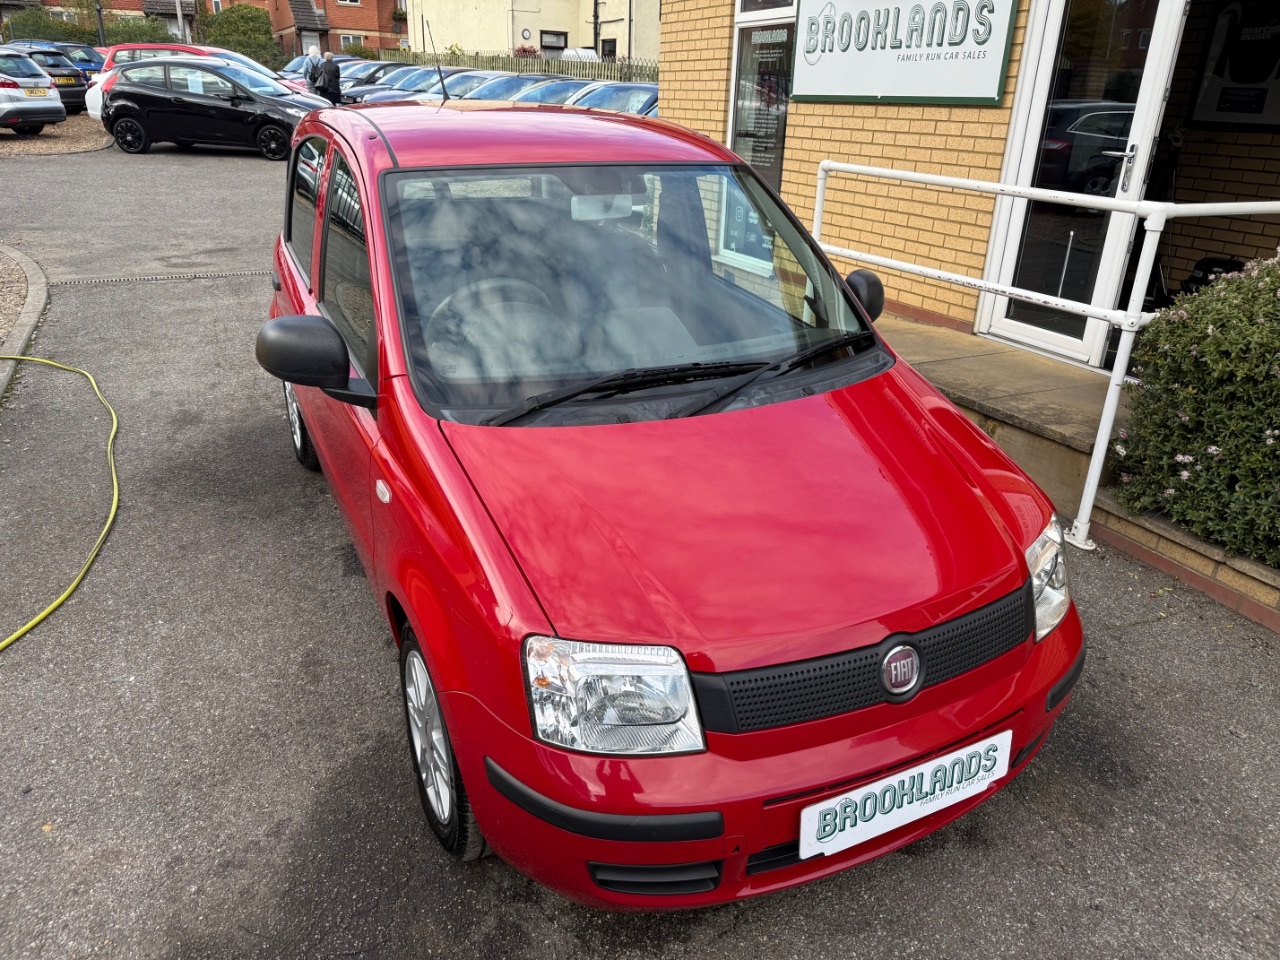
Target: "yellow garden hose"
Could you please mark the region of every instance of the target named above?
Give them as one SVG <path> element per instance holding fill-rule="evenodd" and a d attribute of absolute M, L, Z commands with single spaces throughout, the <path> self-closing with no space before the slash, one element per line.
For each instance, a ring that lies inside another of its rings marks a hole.
<path fill-rule="evenodd" d="M 87 378 L 99 400 L 111 416 L 111 429 L 106 449 L 113 487 L 111 507 L 105 524 L 93 547 L 78 574 L 69 586 L 44 610 L 14 633 L 0 642 L 0 652 L 11 645 L 42 622 L 64 603 L 79 586 L 96 558 L 110 531 L 116 517 L 119 501 L 119 485 L 114 456 L 114 443 L 118 428 L 118 419 L 114 410 L 102 394 L 94 377 L 85 370 L 61 364 L 47 359 L 25 356 L 0 355 L 0 361 L 32 362 L 79 374 Z"/>

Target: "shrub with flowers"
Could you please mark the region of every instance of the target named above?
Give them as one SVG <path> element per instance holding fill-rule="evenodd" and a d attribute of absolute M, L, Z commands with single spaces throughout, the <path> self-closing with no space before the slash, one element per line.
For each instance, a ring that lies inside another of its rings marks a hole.
<path fill-rule="evenodd" d="M 1133 511 L 1160 510 L 1201 537 L 1243 556 L 1280 568 L 1280 257 L 1250 264 L 1243 272 L 1221 277 L 1195 295 L 1181 296 L 1151 324 L 1135 345 L 1133 373 L 1142 382 L 1132 386 L 1131 420 L 1111 446 L 1119 479 L 1118 500 Z"/>

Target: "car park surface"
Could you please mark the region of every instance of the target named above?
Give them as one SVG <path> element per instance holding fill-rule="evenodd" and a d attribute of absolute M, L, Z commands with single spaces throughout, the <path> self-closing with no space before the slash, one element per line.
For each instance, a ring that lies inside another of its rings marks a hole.
<path fill-rule="evenodd" d="M 867 861 L 924 836 L 991 796 L 1030 760 L 1066 704 L 1085 660 L 1080 624 L 1066 589 L 1061 531 L 1047 499 L 990 441 L 882 344 L 870 325 L 884 302 L 867 273 L 848 278 L 871 313 L 862 312 L 807 236 L 737 158 L 711 141 L 670 125 L 558 107 L 459 102 L 431 110 L 406 104 L 318 111 L 299 124 L 288 224 L 272 264 L 280 286 L 258 342 L 258 361 L 282 379 L 297 459 L 324 468 L 400 650 L 409 732 L 427 820 L 447 851 L 472 860 L 488 846 L 521 870 L 582 903 L 634 910 L 699 906 L 781 890 Z M 743 211 L 769 236 L 776 276 L 745 279 L 712 259 L 708 229 L 723 208 Z M 820 493 L 828 475 L 858 478 L 858 498 L 833 507 Z M 700 467 L 704 452 L 716 451 L 717 470 Z"/>
<path fill-rule="evenodd" d="M 298 469 L 284 435 L 278 385 L 247 356 L 271 291 L 261 266 L 283 215 L 283 168 L 234 151 L 184 154 L 162 145 L 142 159 L 110 151 L 68 157 L 0 159 L 0 176 L 29 184 L 0 238 L 39 260 L 50 278 L 51 303 L 33 351 L 90 367 L 121 414 L 122 516 L 99 562 L 74 600 L 0 659 L 0 792 L 7 814 L 0 818 L 0 954 L 13 960 L 68 956 L 187 958 L 334 956 L 505 958 L 847 957 L 1270 958 L 1280 951 L 1280 857 L 1275 802 L 1261 786 L 1276 780 L 1280 638 L 1140 564 L 1106 550 L 1070 554 L 1072 582 L 1091 641 L 1090 662 L 1071 705 L 1035 761 L 1009 788 L 940 833 L 874 863 L 804 888 L 726 908 L 660 916 L 608 916 L 570 904 L 494 859 L 456 866 L 436 846 L 414 805 L 392 647 L 323 479 Z M 59 591 L 91 542 L 109 499 L 101 407 L 76 381 L 25 370 L 1 408 L 0 605 L 11 627 Z M 77 230 L 86 194 L 112 231 Z"/>

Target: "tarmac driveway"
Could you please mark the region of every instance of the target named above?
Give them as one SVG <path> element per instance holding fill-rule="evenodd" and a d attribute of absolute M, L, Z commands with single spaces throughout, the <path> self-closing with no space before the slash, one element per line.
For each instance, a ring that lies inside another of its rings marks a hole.
<path fill-rule="evenodd" d="M 42 263 L 51 281 L 51 308 L 31 352 L 90 368 L 119 412 L 122 507 L 116 529 L 84 586 L 59 613 L 0 656 L 0 958 L 153 957 L 822 957 L 1274 957 L 1280 955 L 1279 638 L 1121 555 L 1070 553 L 1071 573 L 1092 649 L 1083 682 L 1042 754 L 1013 786 L 948 829 L 874 864 L 795 891 L 721 909 L 669 916 L 610 916 L 570 905 L 495 860 L 457 866 L 438 850 L 418 810 L 403 733 L 393 649 L 323 480 L 296 467 L 289 449 L 279 385 L 256 367 L 252 340 L 268 306 L 268 248 L 280 222 L 285 167 L 245 154 L 155 152 L 139 158 L 110 151 L 52 159 L 0 159 L 0 182 L 17 185 L 0 214 L 0 238 Z M 95 538 L 108 504 L 104 413 L 78 377 L 27 368 L 0 412 L 0 638 L 58 594 Z"/>

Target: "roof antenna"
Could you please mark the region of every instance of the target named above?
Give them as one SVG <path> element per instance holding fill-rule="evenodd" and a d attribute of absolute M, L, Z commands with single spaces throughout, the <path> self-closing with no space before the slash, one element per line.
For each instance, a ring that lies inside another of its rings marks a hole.
<path fill-rule="evenodd" d="M 449 98 L 449 93 L 445 84 L 445 79 L 437 52 L 434 43 L 429 24 L 424 15 L 423 18 L 424 31 L 427 35 L 431 43 L 433 55 L 435 58 L 439 80 L 442 90 L 442 100 L 446 102 Z"/>

